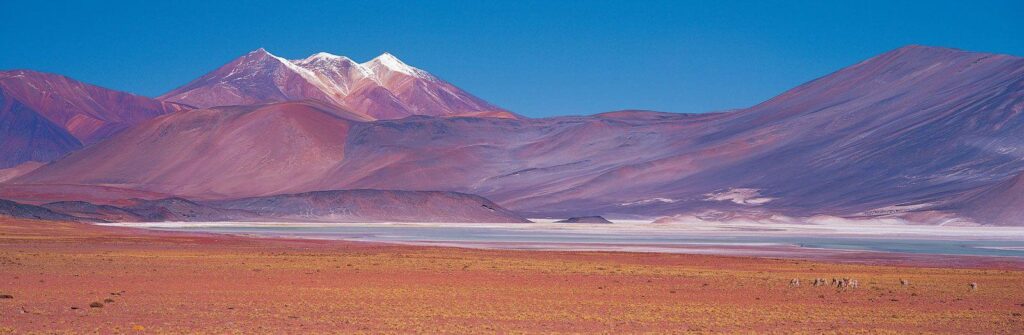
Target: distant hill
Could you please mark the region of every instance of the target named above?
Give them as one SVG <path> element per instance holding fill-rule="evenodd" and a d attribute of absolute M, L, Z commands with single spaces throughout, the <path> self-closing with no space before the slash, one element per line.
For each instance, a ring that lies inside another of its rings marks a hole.
<path fill-rule="evenodd" d="M 0 214 L 13 217 L 76 221 L 115 222 L 159 222 L 170 221 L 193 222 L 222 221 L 288 221 L 341 222 L 441 222 L 464 223 L 525 223 L 530 221 L 482 197 L 452 192 L 369 190 L 343 190 L 339 191 L 323 191 L 211 202 L 198 202 L 181 198 L 147 199 L 134 199 L 122 201 L 120 205 L 99 205 L 83 201 L 59 201 L 38 206 L 0 200 Z"/>

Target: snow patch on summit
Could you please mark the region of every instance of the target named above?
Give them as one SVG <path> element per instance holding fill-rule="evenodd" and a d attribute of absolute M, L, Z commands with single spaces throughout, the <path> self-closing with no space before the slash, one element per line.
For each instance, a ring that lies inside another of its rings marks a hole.
<path fill-rule="evenodd" d="M 367 79 L 381 85 L 390 74 L 397 73 L 421 79 L 431 80 L 433 77 L 428 73 L 403 62 L 393 55 L 386 52 L 377 57 L 363 63 L 358 63 L 345 56 L 336 55 L 325 52 L 319 52 L 303 59 L 289 61 L 295 65 L 315 72 L 329 70 L 325 67 L 333 67 L 332 71 L 339 75 L 346 76 L 345 81 L 354 82 L 363 79 Z M 338 70 L 343 64 L 346 69 L 351 69 L 353 73 L 344 73 Z"/>
<path fill-rule="evenodd" d="M 352 61 L 348 57 L 336 55 L 330 53 L 324 52 L 319 52 L 304 59 L 296 61 L 294 62 L 311 62 L 319 60 L 339 60 L 343 61 L 345 60 Z"/>
<path fill-rule="evenodd" d="M 424 71 L 406 64 L 390 53 L 385 52 L 379 56 L 367 62 L 360 64 L 369 69 L 376 75 L 379 80 L 382 80 L 392 73 L 397 73 L 421 79 L 432 80 L 432 76 L 428 73 Z"/>
<path fill-rule="evenodd" d="M 391 54 L 386 52 L 363 65 L 374 67 L 374 65 L 379 64 L 390 70 L 412 76 L 420 77 L 422 71 L 406 64 Z"/>

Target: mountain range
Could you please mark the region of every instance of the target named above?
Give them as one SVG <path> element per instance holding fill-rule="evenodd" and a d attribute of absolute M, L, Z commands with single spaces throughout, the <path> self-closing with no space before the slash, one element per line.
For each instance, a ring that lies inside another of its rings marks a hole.
<path fill-rule="evenodd" d="M 357 63 L 346 57 L 321 52 L 301 60 L 289 60 L 273 55 L 261 48 L 239 58 L 183 86 L 162 95 L 157 99 L 202 108 L 230 105 L 241 105 L 302 100 L 313 100 L 356 113 L 366 120 L 393 119 L 416 115 L 443 116 L 484 116 L 514 118 L 518 116 L 471 95 L 427 72 L 408 65 L 389 53 L 385 53 L 365 63 Z"/>
<path fill-rule="evenodd" d="M 916 223 L 1024 225 L 1024 197 L 1020 197 L 1024 164 L 1024 58 L 925 46 L 907 46 L 876 56 L 804 84 L 757 105 L 727 112 L 686 114 L 631 110 L 584 116 L 526 118 L 494 106 L 386 53 L 364 64 L 323 52 L 300 60 L 286 60 L 259 49 L 155 99 L 106 90 L 58 76 L 26 71 L 0 73 L 0 132 L 7 170 L 0 170 L 0 189 L 91 187 L 160 194 L 219 204 L 254 197 L 262 198 L 319 191 L 365 189 L 476 194 L 524 216 L 658 217 L 694 213 L 712 217 L 747 215 L 897 217 Z"/>

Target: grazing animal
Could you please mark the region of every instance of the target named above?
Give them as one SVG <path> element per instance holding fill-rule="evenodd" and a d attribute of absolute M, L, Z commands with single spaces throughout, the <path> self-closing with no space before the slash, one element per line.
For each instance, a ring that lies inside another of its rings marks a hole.
<path fill-rule="evenodd" d="M 848 287 L 850 282 L 848 278 L 842 278 L 844 279 L 837 280 L 837 288 L 841 288 Z"/>
<path fill-rule="evenodd" d="M 969 285 L 971 290 L 973 291 L 977 290 L 977 283 L 973 282 L 972 281 Z"/>
<path fill-rule="evenodd" d="M 851 288 L 857 288 L 859 287 L 859 283 L 856 279 L 852 279 L 849 284 Z"/>
<path fill-rule="evenodd" d="M 794 287 L 799 287 L 800 285 L 800 280 L 796 278 L 795 278 L 790 281 L 790 285 Z"/>
<path fill-rule="evenodd" d="M 902 279 L 900 279 L 900 284 L 903 286 L 907 286 L 909 285 L 909 281 L 905 279 L 900 278 Z"/>

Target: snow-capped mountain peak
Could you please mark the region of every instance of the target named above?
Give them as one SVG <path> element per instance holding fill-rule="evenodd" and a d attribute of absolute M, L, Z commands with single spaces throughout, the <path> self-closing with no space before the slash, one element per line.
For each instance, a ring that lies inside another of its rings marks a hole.
<path fill-rule="evenodd" d="M 426 72 L 406 64 L 393 55 L 385 51 L 384 53 L 362 65 L 374 70 L 374 72 L 380 75 L 380 70 L 386 69 L 390 71 L 421 78 L 426 78 L 427 76 Z"/>
<path fill-rule="evenodd" d="M 335 55 L 330 53 L 324 52 L 319 52 L 304 59 L 295 61 L 297 63 L 310 63 L 320 61 L 334 62 L 351 63 L 355 62 L 345 56 Z"/>
<path fill-rule="evenodd" d="M 364 63 L 357 63 L 347 57 L 320 51 L 303 59 L 289 60 L 272 54 L 263 48 L 259 48 L 186 85 L 165 94 L 159 99 L 203 108 L 219 106 L 302 100 L 316 100 L 364 115 L 371 119 L 391 119 L 414 115 L 490 115 L 498 117 L 516 117 L 515 115 L 487 103 L 424 71 L 406 64 L 390 53 L 384 53 Z"/>

